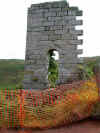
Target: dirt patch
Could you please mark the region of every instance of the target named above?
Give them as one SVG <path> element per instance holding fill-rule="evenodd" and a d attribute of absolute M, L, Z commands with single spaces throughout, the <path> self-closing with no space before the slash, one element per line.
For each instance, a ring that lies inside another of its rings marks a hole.
<path fill-rule="evenodd" d="M 29 129 L 15 129 L 9 128 L 11 129 L 2 128 L 0 129 L 0 133 L 100 133 L 100 120 L 92 120 L 88 119 L 86 120 L 80 121 L 76 123 L 71 124 L 68 126 L 61 127 L 52 129 L 39 130 Z"/>

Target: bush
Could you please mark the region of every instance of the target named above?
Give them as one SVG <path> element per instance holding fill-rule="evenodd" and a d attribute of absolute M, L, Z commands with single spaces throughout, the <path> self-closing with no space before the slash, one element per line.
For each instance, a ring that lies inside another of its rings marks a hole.
<path fill-rule="evenodd" d="M 83 65 L 78 65 L 78 75 L 80 80 L 85 80 L 92 79 L 90 78 L 94 75 L 93 71 L 93 68 L 85 64 Z"/>
<path fill-rule="evenodd" d="M 50 50 L 48 54 L 49 58 L 49 64 L 48 71 L 49 75 L 48 73 L 48 79 L 50 83 L 50 87 L 54 88 L 56 84 L 56 80 L 58 79 L 58 65 L 55 59 L 53 58 L 54 54 L 52 50 L 51 51 Z"/>
<path fill-rule="evenodd" d="M 16 85 L 16 89 L 23 89 L 23 87 L 22 83 L 20 83 Z"/>

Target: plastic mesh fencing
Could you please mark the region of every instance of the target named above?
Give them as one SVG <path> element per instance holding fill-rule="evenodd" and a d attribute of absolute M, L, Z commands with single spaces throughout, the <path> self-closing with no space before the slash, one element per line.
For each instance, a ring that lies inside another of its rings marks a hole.
<path fill-rule="evenodd" d="M 0 127 L 6 126 L 7 127 L 24 127 L 25 125 L 28 126 L 29 122 L 25 123 L 25 118 L 26 120 L 27 116 L 30 121 L 30 123 L 33 116 L 35 119 L 34 113 L 35 115 L 37 111 L 39 116 L 40 115 L 43 114 L 45 118 L 45 110 L 43 113 L 43 110 L 41 111 L 40 107 L 47 105 L 50 106 L 54 105 L 60 102 L 61 99 L 64 99 L 64 92 L 73 89 L 73 90 L 77 89 L 83 85 L 85 81 L 80 81 L 72 84 L 68 84 L 57 86 L 56 88 L 48 89 L 42 91 L 38 90 L 29 90 L 19 89 L 15 90 L 3 89 L 0 90 Z M 69 104 L 70 104 L 69 100 L 68 103 Z M 27 114 L 28 112 L 28 116 Z M 79 119 L 78 117 L 77 119 Z M 30 114 L 32 115 L 29 115 Z M 80 117 L 80 114 L 79 115 Z"/>

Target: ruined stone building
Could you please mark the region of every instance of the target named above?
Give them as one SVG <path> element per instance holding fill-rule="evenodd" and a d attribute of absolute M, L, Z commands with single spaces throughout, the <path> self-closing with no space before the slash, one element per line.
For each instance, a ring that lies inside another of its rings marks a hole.
<path fill-rule="evenodd" d="M 57 85 L 58 84 L 66 83 L 68 77 L 75 72 L 75 70 L 77 63 L 81 63 L 78 57 L 79 54 L 82 54 L 82 49 L 78 49 L 77 46 L 82 44 L 82 40 L 79 40 L 78 37 L 79 36 L 83 34 L 83 30 L 77 30 L 76 31 L 75 26 L 80 25 L 82 25 L 82 20 L 78 20 L 76 16 L 82 16 L 82 11 L 77 8 L 79 7 L 70 7 L 68 3 L 64 1 L 57 1 L 55 2 L 49 2 L 37 4 L 32 4 L 30 8 L 28 9 L 27 26 L 27 39 L 26 46 L 25 67 L 25 74 L 23 83 L 24 87 L 24 88 L 41 89 L 48 88 L 48 53 L 50 50 L 54 50 L 58 51 L 59 55 L 58 66 L 59 64 L 59 77 L 57 81 Z"/>

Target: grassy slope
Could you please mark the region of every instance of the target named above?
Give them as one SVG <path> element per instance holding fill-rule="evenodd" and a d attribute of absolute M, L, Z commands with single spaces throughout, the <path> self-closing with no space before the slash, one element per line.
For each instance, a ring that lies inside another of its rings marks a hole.
<path fill-rule="evenodd" d="M 4 59 L 0 60 L 0 88 L 4 88 L 2 89 L 7 88 L 15 88 L 16 84 L 20 83 L 23 77 L 24 65 L 24 60 L 17 60 L 13 59 L 5 60 L 6 59 L 2 60 Z"/>
<path fill-rule="evenodd" d="M 24 60 L 20 60 L 10 59 L 9 60 L 3 59 L 5 60 L 0 60 L 0 88 L 15 88 L 16 84 L 18 84 L 22 81 L 24 68 Z M 91 63 L 89 64 L 93 65 L 99 60 L 100 62 L 100 56 L 96 56 L 98 57 L 85 57 L 84 60 L 85 64 Z"/>
<path fill-rule="evenodd" d="M 91 64 L 89 63 L 94 64 L 96 64 L 94 63 L 100 62 L 100 56 L 95 56 L 93 57 L 84 57 L 83 60 L 85 64 Z"/>

